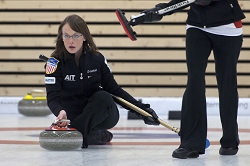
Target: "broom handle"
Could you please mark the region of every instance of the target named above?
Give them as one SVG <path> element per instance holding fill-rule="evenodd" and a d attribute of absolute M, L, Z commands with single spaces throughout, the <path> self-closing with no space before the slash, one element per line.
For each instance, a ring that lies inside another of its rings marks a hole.
<path fill-rule="evenodd" d="M 161 15 L 169 12 L 176 9 L 186 6 L 196 1 L 194 0 L 185 0 L 181 2 L 168 7 L 164 8 L 160 10 L 158 10 L 158 13 Z"/>
<path fill-rule="evenodd" d="M 128 107 L 137 112 L 145 116 L 153 117 L 152 116 L 152 115 L 140 108 L 121 98 L 122 97 L 120 97 L 110 94 L 114 97 Z M 177 128 L 164 121 L 159 118 L 158 117 L 158 122 L 159 120 L 160 124 L 169 129 L 175 132 L 175 133 L 179 133 L 180 130 Z"/>

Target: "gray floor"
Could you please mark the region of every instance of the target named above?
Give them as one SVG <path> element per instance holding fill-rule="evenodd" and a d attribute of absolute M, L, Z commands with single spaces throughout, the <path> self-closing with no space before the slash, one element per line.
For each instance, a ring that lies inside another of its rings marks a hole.
<path fill-rule="evenodd" d="M 241 116 L 238 118 L 241 143 L 237 156 L 219 156 L 218 151 L 220 146 L 219 141 L 221 134 L 221 126 L 218 116 L 208 116 L 208 123 L 209 128 L 208 137 L 212 145 L 207 149 L 205 154 L 196 159 L 175 159 L 171 157 L 172 151 L 178 147 L 179 142 L 179 138 L 176 134 L 162 126 L 157 127 L 144 125 L 143 121 L 137 120 L 127 120 L 126 115 L 122 115 L 119 122 L 116 127 L 110 130 L 115 135 L 112 141 L 109 145 L 91 146 L 87 149 L 79 149 L 72 151 L 49 151 L 40 147 L 39 142 L 39 134 L 52 123 L 55 117 L 51 115 L 44 117 L 28 117 L 18 114 L 0 114 L 1 119 L 0 134 L 0 165 L 39 166 L 72 165 L 103 166 L 139 166 L 152 165 L 159 166 L 163 165 L 170 166 L 226 166 L 250 166 L 250 154 L 249 150 L 250 138 L 250 116 Z M 179 128 L 179 120 L 168 120 L 166 116 L 160 118 L 168 122 L 174 126 Z"/>

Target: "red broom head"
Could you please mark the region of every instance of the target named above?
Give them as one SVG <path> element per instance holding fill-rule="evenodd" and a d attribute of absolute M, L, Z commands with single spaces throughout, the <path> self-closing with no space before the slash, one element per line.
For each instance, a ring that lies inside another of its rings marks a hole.
<path fill-rule="evenodd" d="M 133 41 L 135 41 L 137 39 L 135 35 L 136 35 L 136 34 L 131 27 L 129 23 L 124 15 L 124 12 L 123 12 L 119 9 L 116 10 L 116 15 L 120 23 L 125 31 L 125 32 L 129 38 Z"/>

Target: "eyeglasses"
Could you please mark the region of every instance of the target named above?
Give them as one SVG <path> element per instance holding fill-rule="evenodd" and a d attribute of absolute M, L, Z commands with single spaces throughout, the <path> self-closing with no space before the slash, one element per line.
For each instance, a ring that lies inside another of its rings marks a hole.
<path fill-rule="evenodd" d="M 71 37 L 72 37 L 73 40 L 76 40 L 80 38 L 80 36 L 84 36 L 80 34 L 75 34 L 71 36 L 70 36 L 71 35 L 65 34 L 63 34 L 63 39 L 69 40 L 70 38 Z"/>

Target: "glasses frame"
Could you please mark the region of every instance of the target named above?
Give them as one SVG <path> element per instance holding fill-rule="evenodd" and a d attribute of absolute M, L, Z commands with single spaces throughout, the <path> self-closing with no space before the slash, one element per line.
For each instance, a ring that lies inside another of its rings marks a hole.
<path fill-rule="evenodd" d="M 84 35 L 80 34 L 76 34 L 70 35 L 66 34 L 62 34 L 62 38 L 66 40 L 68 40 L 72 37 L 73 40 L 77 40 L 82 36 Z M 64 37 L 67 36 L 69 37 Z M 76 36 L 77 36 L 77 37 L 76 38 Z"/>

